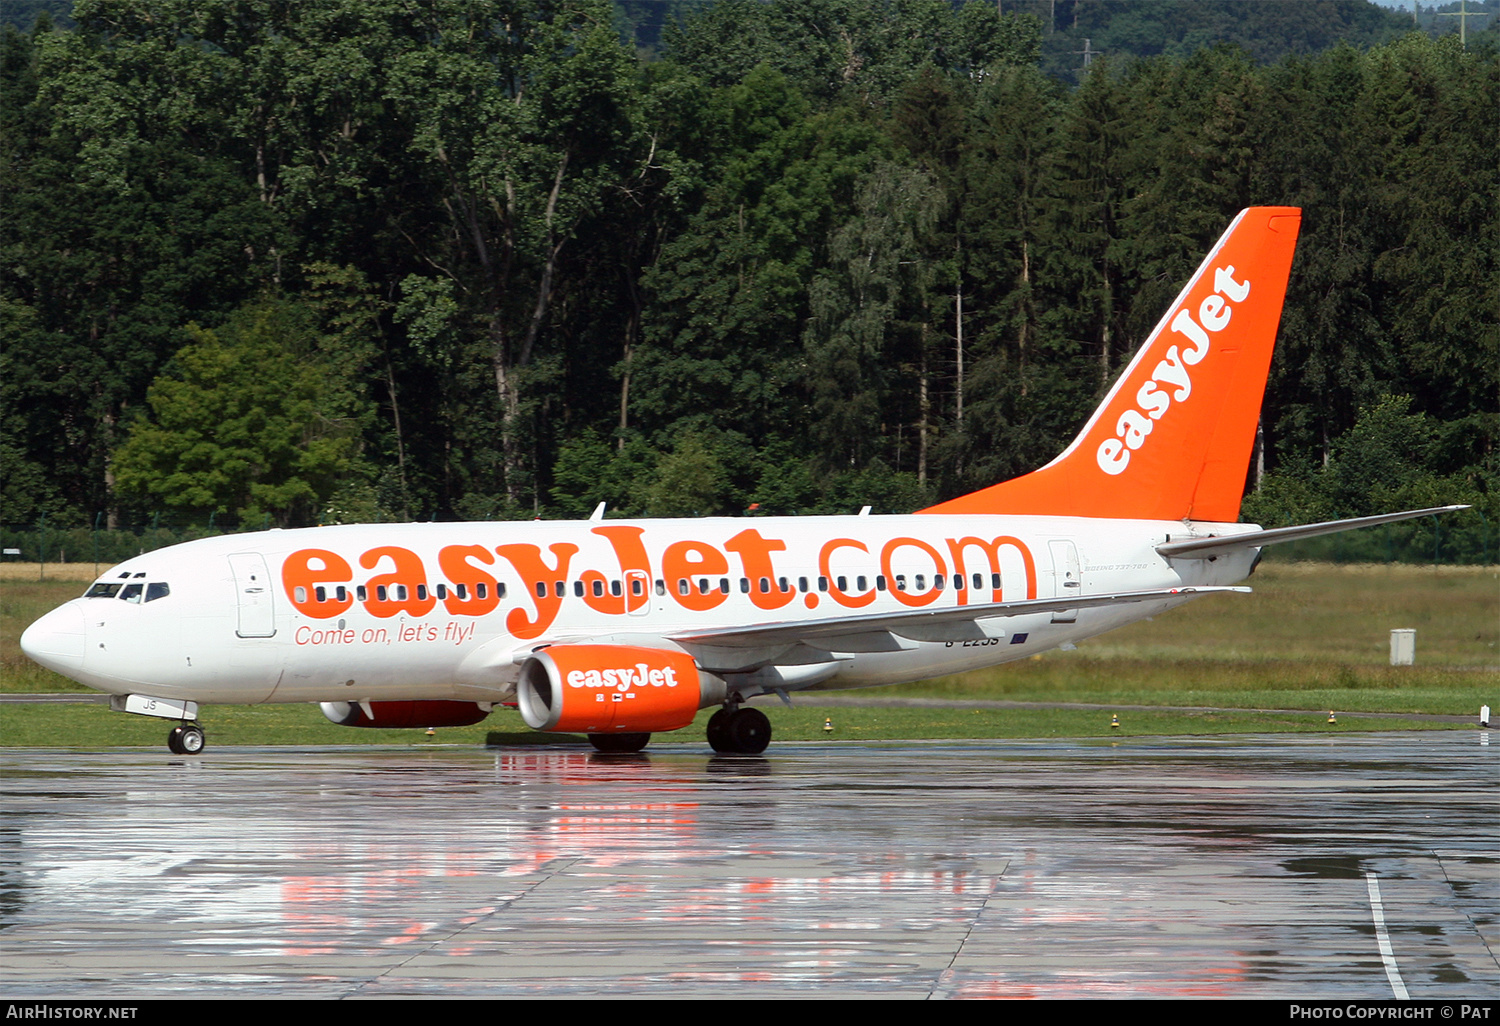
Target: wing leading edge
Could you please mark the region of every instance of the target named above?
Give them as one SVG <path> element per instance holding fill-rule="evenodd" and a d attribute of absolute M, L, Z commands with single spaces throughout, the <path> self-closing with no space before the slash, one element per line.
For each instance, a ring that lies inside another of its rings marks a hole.
<path fill-rule="evenodd" d="M 706 645 L 718 648 L 747 649 L 803 643 L 822 649 L 842 651 L 867 651 L 871 635 L 887 634 L 913 641 L 948 642 L 985 636 L 976 621 L 1077 609 L 1177 599 L 1215 593 L 1250 593 L 1250 587 L 1199 586 L 1082 596 L 977 604 L 939 609 L 868 614 L 802 621 L 788 621 L 677 632 L 667 635 L 669 640 L 688 646 Z"/>

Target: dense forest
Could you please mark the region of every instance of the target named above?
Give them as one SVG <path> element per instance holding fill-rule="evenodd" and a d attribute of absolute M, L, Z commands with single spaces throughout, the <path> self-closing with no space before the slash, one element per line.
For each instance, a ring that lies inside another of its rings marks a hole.
<path fill-rule="evenodd" d="M 1405 34 L 1411 18 L 1361 2 L 1116 4 L 1086 63 L 1059 64 L 1058 30 L 1089 31 L 1103 4 L 911 0 L 727 0 L 652 4 L 579 0 L 77 0 L 65 25 L 46 18 L 0 37 L 0 518 L 7 523 L 244 525 L 584 515 L 601 500 L 619 515 L 905 511 L 1036 468 L 1063 447 L 1235 211 L 1254 203 L 1303 206 L 1304 220 L 1244 516 L 1272 524 L 1453 502 L 1475 503 L 1480 527 L 1500 521 L 1500 213 L 1500 61 L 1492 32 Z"/>

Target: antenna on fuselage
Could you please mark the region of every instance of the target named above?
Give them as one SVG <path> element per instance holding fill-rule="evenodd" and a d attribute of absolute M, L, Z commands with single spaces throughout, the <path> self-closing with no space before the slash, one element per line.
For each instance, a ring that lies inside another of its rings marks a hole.
<path fill-rule="evenodd" d="M 607 503 L 602 500 L 596 507 L 589 517 L 589 521 L 602 521 Z"/>

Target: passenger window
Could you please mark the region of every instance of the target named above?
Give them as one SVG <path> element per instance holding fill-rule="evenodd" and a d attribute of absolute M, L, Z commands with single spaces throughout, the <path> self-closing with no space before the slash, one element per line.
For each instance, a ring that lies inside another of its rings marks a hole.
<path fill-rule="evenodd" d="M 366 601 L 368 596 L 367 587 L 362 585 L 356 587 L 356 596 L 358 601 L 362 603 Z"/>
<path fill-rule="evenodd" d="M 314 592 L 316 601 L 319 603 L 323 603 L 327 601 L 327 596 L 326 587 L 320 585 L 315 587 Z"/>
<path fill-rule="evenodd" d="M 739 588 L 742 593 L 748 594 L 750 591 L 750 583 L 748 578 L 743 577 L 739 579 Z"/>
<path fill-rule="evenodd" d="M 724 594 L 728 594 L 730 591 L 730 582 L 728 578 L 721 578 L 719 586 L 719 590 Z"/>
<path fill-rule="evenodd" d="M 585 593 L 585 588 L 583 582 L 580 580 L 574 582 L 574 593 L 575 597 L 583 597 Z"/>
<path fill-rule="evenodd" d="M 915 591 L 920 592 L 926 590 L 925 575 L 921 574 L 917 574 L 915 577 Z"/>
<path fill-rule="evenodd" d="M 467 589 L 465 584 L 459 582 L 454 589 L 455 595 L 459 601 L 467 601 Z"/>
<path fill-rule="evenodd" d="M 886 579 L 884 575 L 876 575 L 876 587 L 877 591 L 886 591 Z"/>
<path fill-rule="evenodd" d="M 636 577 L 631 580 L 631 593 L 635 596 L 641 596 L 644 591 L 644 586 L 642 581 Z"/>
<path fill-rule="evenodd" d="M 778 579 L 778 587 L 780 591 L 784 593 L 791 590 L 789 584 L 787 577 L 782 577 Z"/>
<path fill-rule="evenodd" d="M 303 586 L 297 586 L 294 591 L 295 602 L 300 605 L 307 602 L 307 589 Z"/>
<path fill-rule="evenodd" d="M 907 589 L 906 584 L 907 586 L 905 575 L 896 575 L 895 580 L 896 590 L 904 593 Z"/>
<path fill-rule="evenodd" d="M 689 581 L 684 578 L 680 578 L 678 582 L 678 591 L 680 595 L 685 596 L 690 595 L 690 588 Z"/>
<path fill-rule="evenodd" d="M 388 593 L 386 585 L 379 585 L 376 590 L 377 600 L 380 602 L 384 602 L 388 601 Z"/>
<path fill-rule="evenodd" d="M 347 601 L 348 595 L 346 587 L 342 585 L 338 585 L 335 590 L 335 595 L 338 602 L 342 603 Z M 150 600 L 148 596 L 148 601 Z"/>
<path fill-rule="evenodd" d="M 998 573 L 992 573 L 992 588 L 998 591 L 1001 587 L 1001 575 Z"/>
<path fill-rule="evenodd" d="M 982 575 L 978 573 L 972 574 L 972 582 L 974 590 L 982 590 L 983 586 Z"/>
<path fill-rule="evenodd" d="M 856 578 L 857 590 L 861 592 L 868 590 L 867 578 L 862 575 Z"/>
<path fill-rule="evenodd" d="M 566 590 L 566 581 L 554 581 L 554 596 L 558 598 L 564 597 Z"/>
<path fill-rule="evenodd" d="M 798 577 L 798 587 L 800 592 L 805 593 L 809 592 L 809 586 L 808 577 Z"/>
<path fill-rule="evenodd" d="M 596 579 L 592 583 L 592 592 L 595 597 L 601 597 L 603 594 L 603 584 L 602 580 Z"/>
<path fill-rule="evenodd" d="M 612 580 L 610 583 L 610 587 L 611 595 L 615 597 L 621 596 L 622 592 L 621 582 L 618 580 Z"/>
<path fill-rule="evenodd" d="M 663 579 L 656 579 L 655 584 L 655 591 L 658 596 L 662 596 L 666 594 L 666 586 Z"/>
<path fill-rule="evenodd" d="M 935 575 L 933 581 L 934 589 L 940 591 L 944 589 L 946 582 L 945 576 L 939 575 Z"/>
<path fill-rule="evenodd" d="M 447 591 L 445 583 L 439 583 L 435 589 L 437 598 L 440 600 L 446 600 L 447 596 Z"/>
<path fill-rule="evenodd" d="M 759 591 L 763 594 L 769 593 L 770 589 L 770 582 L 768 578 L 762 577 L 758 579 Z"/>
<path fill-rule="evenodd" d="M 818 591 L 826 593 L 829 589 L 829 579 L 825 576 L 818 576 Z"/>
<path fill-rule="evenodd" d="M 169 585 L 165 582 L 152 582 L 147 585 L 145 600 L 148 603 L 157 599 L 167 597 L 170 593 Z"/>

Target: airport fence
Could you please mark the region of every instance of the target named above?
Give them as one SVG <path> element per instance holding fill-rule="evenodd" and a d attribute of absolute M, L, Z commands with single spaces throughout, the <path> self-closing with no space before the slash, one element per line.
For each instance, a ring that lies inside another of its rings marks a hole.
<path fill-rule="evenodd" d="M 1267 558 L 1278 561 L 1305 560 L 1342 563 L 1489 564 L 1500 562 L 1500 523 L 1476 508 L 1459 512 L 1314 538 L 1267 548 Z M 228 517 L 193 523 L 164 514 L 107 528 L 102 514 L 93 525 L 60 525 L 43 520 L 30 524 L 0 524 L 0 542 L 4 562 L 98 564 L 103 568 L 158 548 L 205 537 L 265 530 L 272 526 L 268 518 L 245 522 Z"/>

